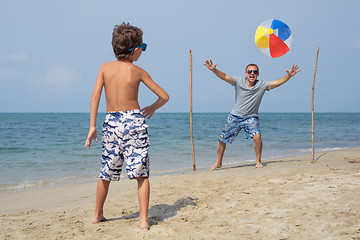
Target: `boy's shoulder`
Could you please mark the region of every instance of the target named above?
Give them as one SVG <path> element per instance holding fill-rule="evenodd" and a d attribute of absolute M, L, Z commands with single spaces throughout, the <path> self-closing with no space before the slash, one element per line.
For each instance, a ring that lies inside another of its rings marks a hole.
<path fill-rule="evenodd" d="M 104 63 L 101 67 L 102 71 L 109 71 L 117 69 L 127 69 L 133 71 L 144 72 L 144 70 L 138 66 L 132 63 L 128 62 L 123 62 L 115 60 L 115 61 L 108 62 Z"/>

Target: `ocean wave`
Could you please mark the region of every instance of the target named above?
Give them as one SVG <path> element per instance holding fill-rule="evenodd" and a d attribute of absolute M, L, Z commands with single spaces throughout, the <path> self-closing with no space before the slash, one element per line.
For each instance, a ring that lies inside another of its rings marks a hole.
<path fill-rule="evenodd" d="M 94 181 L 94 183 L 97 179 L 97 176 L 83 176 L 79 177 L 73 176 L 65 176 L 61 177 L 56 177 L 51 180 L 38 179 L 32 180 L 25 180 L 19 183 L 15 184 L 6 184 L 0 185 L 0 192 L 19 191 L 29 190 L 33 189 L 50 187 L 55 186 L 70 184 L 75 184 L 89 182 Z"/>

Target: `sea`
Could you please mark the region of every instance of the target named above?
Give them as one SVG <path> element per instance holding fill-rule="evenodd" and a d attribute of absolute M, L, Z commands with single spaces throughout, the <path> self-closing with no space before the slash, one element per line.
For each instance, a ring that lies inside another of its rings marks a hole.
<path fill-rule="evenodd" d="M 0 193 L 15 191 L 23 191 L 69 184 L 96 182 L 101 164 L 101 128 L 106 113 L 98 113 L 97 124 L 99 143 L 93 142 L 90 148 L 84 148 L 89 126 L 89 113 L 0 113 Z M 157 175 L 193 171 L 193 162 L 190 132 L 190 113 L 156 113 L 152 118 L 148 120 L 150 140 L 150 172 L 152 176 Z M 259 113 L 263 144 L 262 160 L 265 162 L 272 159 L 308 154 L 312 154 L 312 113 Z M 314 119 L 315 153 L 360 146 L 360 113 L 315 113 Z M 215 163 L 217 138 L 229 113 L 193 113 L 193 135 L 196 170 L 207 169 Z M 227 146 L 224 158 L 223 164 L 228 165 L 248 163 L 255 163 L 255 156 L 252 139 L 246 139 L 243 130 L 233 143 Z M 127 179 L 125 168 L 121 178 Z"/>

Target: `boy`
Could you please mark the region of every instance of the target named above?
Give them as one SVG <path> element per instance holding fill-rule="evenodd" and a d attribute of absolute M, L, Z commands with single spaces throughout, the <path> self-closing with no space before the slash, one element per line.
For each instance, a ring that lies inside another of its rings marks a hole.
<path fill-rule="evenodd" d="M 101 94 L 104 87 L 105 91 L 107 113 L 103 126 L 102 137 L 102 166 L 97 187 L 95 212 L 92 223 L 96 223 L 108 220 L 103 216 L 103 207 L 108 191 L 110 181 L 119 181 L 124 159 L 127 164 L 126 170 L 130 179 L 136 179 L 138 183 L 138 197 L 140 209 L 139 220 L 137 226 L 142 229 L 149 229 L 148 216 L 148 210 L 150 191 L 149 178 L 149 160 L 148 156 L 149 140 L 145 121 L 145 117 L 150 118 L 155 112 L 159 108 L 165 104 L 169 99 L 168 94 L 152 80 L 148 73 L 132 63 L 138 60 L 147 45 L 142 40 L 143 33 L 141 29 L 131 25 L 124 23 L 114 28 L 112 42 L 112 46 L 117 60 L 103 64 L 100 69 L 91 99 L 90 110 L 90 127 L 87 139 L 86 138 L 85 148 L 90 147 L 93 138 L 97 143 L 96 118 Z M 138 99 L 138 94 L 139 86 L 142 81 L 152 92 L 154 92 L 159 98 L 151 105 L 140 110 Z"/>

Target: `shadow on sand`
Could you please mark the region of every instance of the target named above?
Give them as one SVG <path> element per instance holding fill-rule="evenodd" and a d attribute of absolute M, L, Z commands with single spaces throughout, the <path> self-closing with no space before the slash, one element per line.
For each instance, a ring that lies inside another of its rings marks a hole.
<path fill-rule="evenodd" d="M 149 222 L 150 226 L 155 225 L 156 225 L 160 222 L 162 222 L 166 219 L 174 217 L 180 209 L 189 206 L 197 206 L 196 201 L 200 199 L 196 198 L 188 197 L 186 198 L 182 198 L 177 200 L 173 205 L 163 204 L 158 204 L 150 208 L 148 213 L 149 217 Z M 118 218 L 113 218 L 107 220 L 109 221 L 114 221 L 124 219 L 137 219 L 139 216 L 139 212 L 137 212 L 129 215 L 120 217 Z"/>

